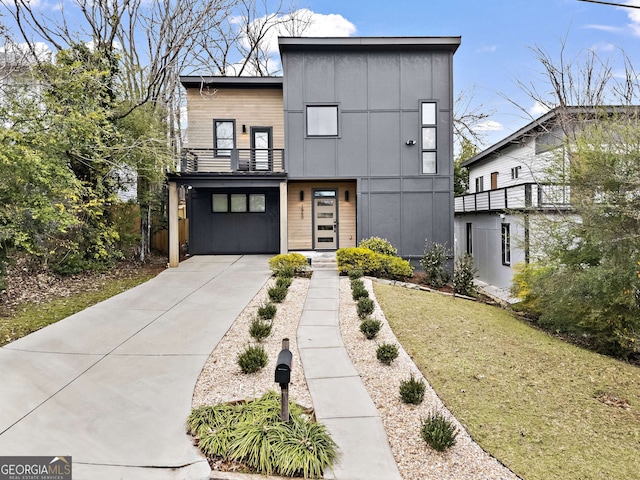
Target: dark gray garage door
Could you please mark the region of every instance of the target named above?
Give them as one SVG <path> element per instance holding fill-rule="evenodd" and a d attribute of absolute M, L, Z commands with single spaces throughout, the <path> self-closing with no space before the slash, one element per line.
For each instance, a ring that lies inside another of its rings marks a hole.
<path fill-rule="evenodd" d="M 274 254 L 280 252 L 279 223 L 279 189 L 202 189 L 194 188 L 191 192 L 189 219 L 189 254 Z"/>

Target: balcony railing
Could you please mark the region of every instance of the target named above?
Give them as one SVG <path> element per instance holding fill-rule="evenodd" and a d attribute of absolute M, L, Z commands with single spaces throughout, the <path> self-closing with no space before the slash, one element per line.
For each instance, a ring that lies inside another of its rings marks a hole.
<path fill-rule="evenodd" d="M 559 208 L 566 209 L 570 207 L 570 186 L 564 185 L 527 183 L 455 197 L 455 213 L 490 211 L 512 210 L 545 209 Z"/>
<path fill-rule="evenodd" d="M 183 149 L 180 160 L 180 171 L 184 173 L 213 172 L 224 172 L 233 173 L 240 172 L 263 173 L 285 173 L 285 164 L 284 149 L 223 149 L 201 148 Z"/>

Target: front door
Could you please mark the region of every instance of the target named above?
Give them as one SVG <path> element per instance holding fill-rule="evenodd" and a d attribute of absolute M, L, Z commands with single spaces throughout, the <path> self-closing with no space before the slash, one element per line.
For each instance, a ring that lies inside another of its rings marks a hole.
<path fill-rule="evenodd" d="M 251 141 L 252 155 L 253 170 L 268 171 L 272 169 L 270 158 L 270 150 L 272 147 L 272 127 L 251 127 Z"/>
<path fill-rule="evenodd" d="M 338 248 L 338 220 L 337 215 L 338 211 L 337 207 L 338 203 L 337 192 L 335 189 L 327 190 L 313 190 L 313 201 L 314 235 L 313 233 L 314 247 L 317 250 L 332 250 Z"/>

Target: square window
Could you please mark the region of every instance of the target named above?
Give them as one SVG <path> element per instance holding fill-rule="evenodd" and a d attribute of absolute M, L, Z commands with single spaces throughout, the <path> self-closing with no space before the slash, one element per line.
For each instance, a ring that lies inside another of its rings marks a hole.
<path fill-rule="evenodd" d="M 436 127 L 422 127 L 422 149 L 427 150 L 436 150 Z"/>
<path fill-rule="evenodd" d="M 437 173 L 436 170 L 436 151 L 426 151 L 422 153 L 422 174 L 433 174 Z"/>
<path fill-rule="evenodd" d="M 338 106 L 333 105 L 331 106 L 307 106 L 306 111 L 306 118 L 307 136 L 338 136 Z"/>
<path fill-rule="evenodd" d="M 227 194 L 212 194 L 212 212 L 228 212 L 228 198 Z"/>
<path fill-rule="evenodd" d="M 246 194 L 231 194 L 231 211 L 236 213 L 241 212 L 247 212 L 247 198 Z"/>
<path fill-rule="evenodd" d="M 266 202 L 264 194 L 249 194 L 249 212 L 265 212 L 266 208 Z"/>

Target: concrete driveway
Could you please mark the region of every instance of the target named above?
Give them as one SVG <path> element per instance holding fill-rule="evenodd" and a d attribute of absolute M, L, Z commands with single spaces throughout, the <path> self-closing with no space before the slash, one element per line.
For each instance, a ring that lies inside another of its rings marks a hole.
<path fill-rule="evenodd" d="M 269 278 L 268 256 L 198 256 L 181 263 L 178 268 L 167 270 L 148 282 L 12 343 L 0 349 L 0 455 L 45 456 L 72 455 L 74 480 L 127 479 L 208 479 L 209 466 L 185 433 L 185 421 L 190 411 L 193 388 L 207 357 L 243 309 Z"/>

